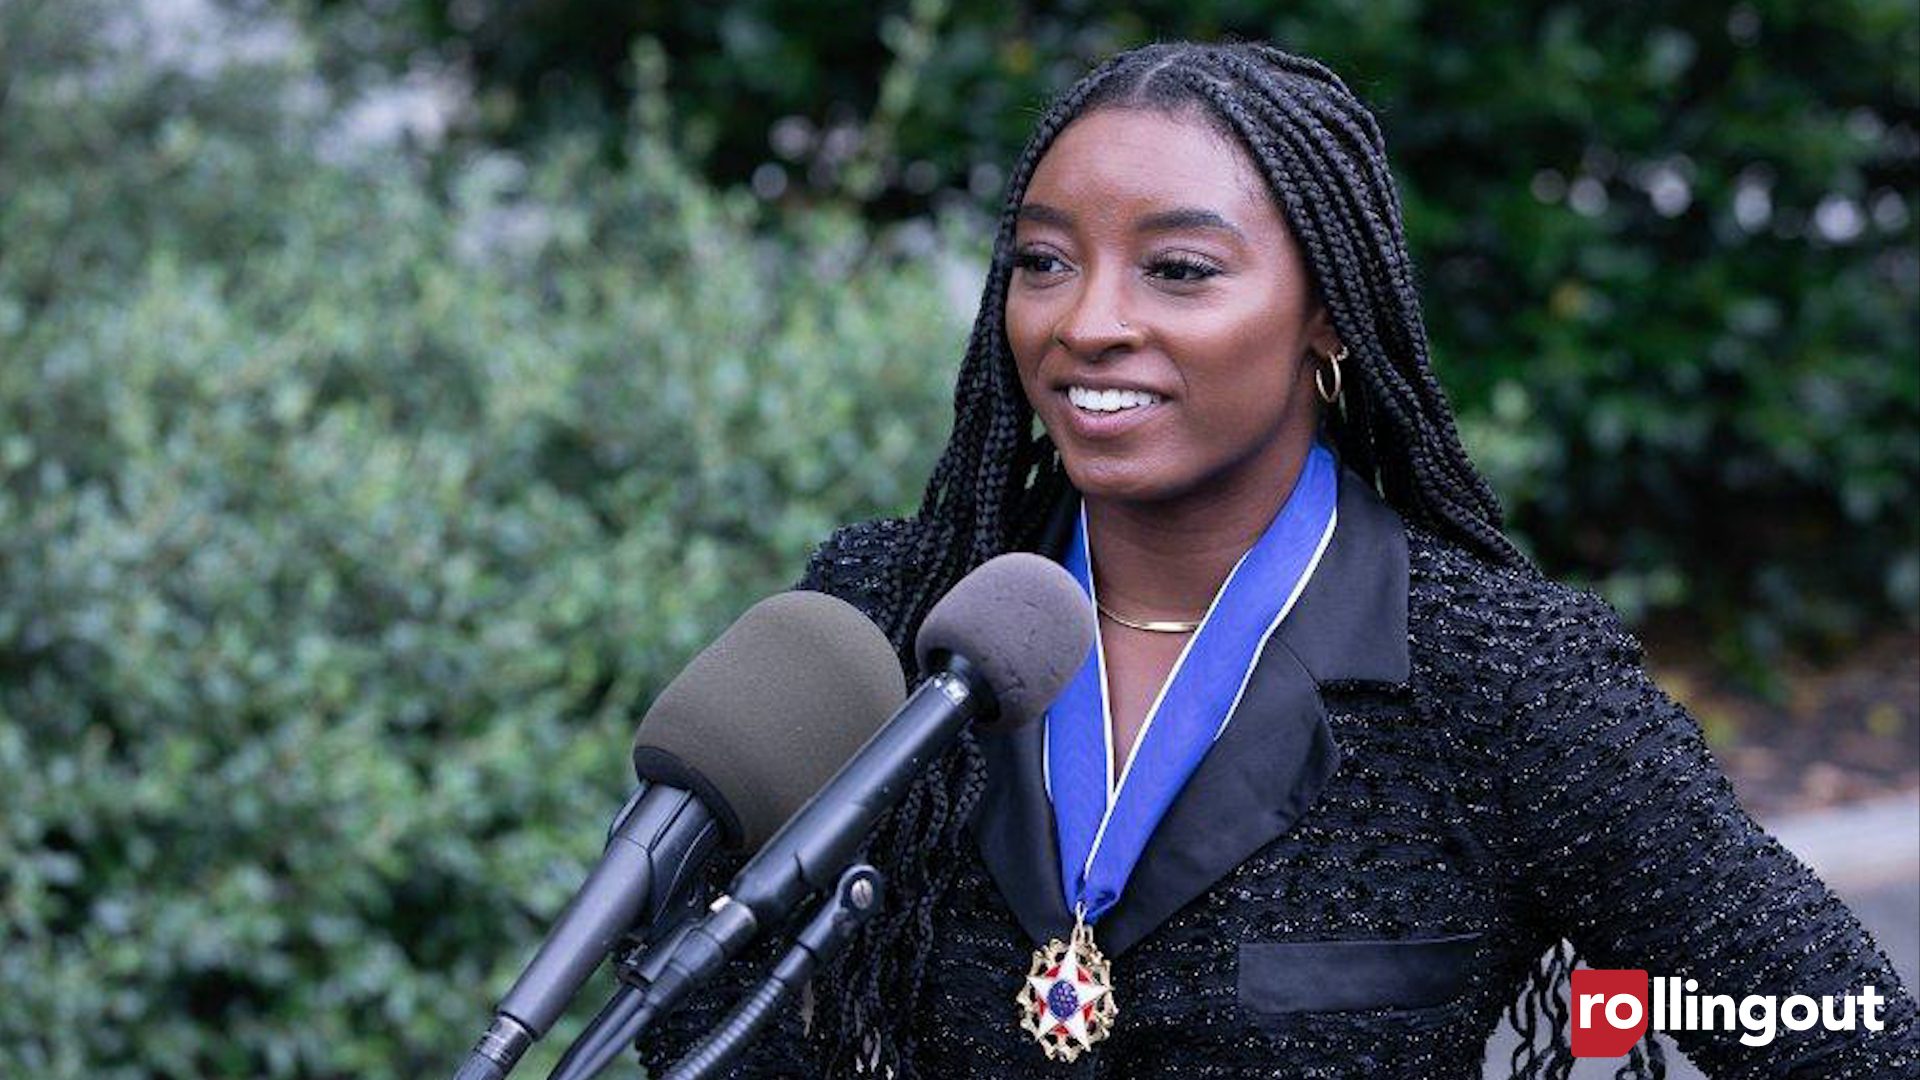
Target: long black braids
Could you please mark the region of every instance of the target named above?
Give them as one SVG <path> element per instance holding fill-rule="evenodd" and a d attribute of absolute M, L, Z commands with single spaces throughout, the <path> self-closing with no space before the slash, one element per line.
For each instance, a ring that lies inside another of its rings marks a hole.
<path fill-rule="evenodd" d="M 1343 400 L 1323 420 L 1345 464 L 1367 479 L 1406 520 L 1454 541 L 1491 563 L 1531 571 L 1531 565 L 1504 535 L 1497 499 L 1462 447 L 1448 401 L 1432 371 L 1429 346 L 1381 132 L 1369 109 L 1325 66 L 1265 44 L 1181 43 L 1147 45 L 1106 60 L 1049 104 L 1011 172 L 983 293 L 957 380 L 953 431 L 926 487 L 920 509 L 906 524 L 880 573 L 877 619 L 909 665 L 913 636 L 932 605 L 968 571 L 997 554 L 1030 546 L 1040 523 L 1069 483 L 1056 453 L 1035 426 L 1014 366 L 1004 324 L 1017 214 L 1036 166 L 1061 131 L 1077 117 L 1102 108 L 1143 108 L 1184 115 L 1190 111 L 1248 149 L 1301 247 L 1317 298 L 1325 305 L 1346 354 Z M 980 750 L 970 736 L 921 774 L 871 837 L 865 855 L 888 876 L 889 904 L 817 984 L 816 1032 L 827 1041 L 825 1072 L 834 1076 L 879 1069 L 913 1080 L 925 967 L 938 927 L 935 912 L 971 842 L 965 829 L 987 781 Z M 1515 1058 L 1517 1074 L 1558 1073 L 1564 1048 L 1552 1044 L 1547 1061 Z M 1563 966 L 1535 981 L 1549 993 Z"/>

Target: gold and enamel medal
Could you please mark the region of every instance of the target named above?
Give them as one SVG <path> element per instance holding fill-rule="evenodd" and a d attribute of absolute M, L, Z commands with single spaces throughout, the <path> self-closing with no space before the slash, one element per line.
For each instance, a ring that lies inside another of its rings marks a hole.
<path fill-rule="evenodd" d="M 1068 941 L 1053 939 L 1034 952 L 1028 976 L 1016 999 L 1021 1009 L 1020 1025 L 1034 1038 L 1049 1059 L 1070 1062 L 1110 1034 L 1118 1009 L 1112 990 L 1110 965 L 1094 944 L 1092 929 L 1078 913 Z"/>

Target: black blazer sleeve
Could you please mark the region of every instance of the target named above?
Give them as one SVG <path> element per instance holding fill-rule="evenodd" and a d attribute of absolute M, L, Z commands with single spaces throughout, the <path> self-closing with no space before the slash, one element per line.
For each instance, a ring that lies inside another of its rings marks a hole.
<path fill-rule="evenodd" d="M 1508 696 L 1505 736 L 1498 752 L 1512 860 L 1538 903 L 1547 928 L 1567 936 L 1595 968 L 1645 968 L 1651 976 L 1694 977 L 1702 993 L 1808 995 L 1857 993 L 1868 984 L 1885 997 L 1880 1031 L 1827 1032 L 1818 1024 L 1805 1031 L 1779 1030 L 1767 1046 L 1743 1046 L 1737 1032 L 1671 1032 L 1682 1051 L 1712 1077 L 1920 1077 L 1920 1034 L 1913 1000 L 1867 930 L 1812 872 L 1753 821 L 1709 752 L 1697 721 L 1656 686 L 1641 666 L 1641 650 L 1609 606 L 1590 594 L 1550 585 L 1527 654 L 1517 658 Z"/>

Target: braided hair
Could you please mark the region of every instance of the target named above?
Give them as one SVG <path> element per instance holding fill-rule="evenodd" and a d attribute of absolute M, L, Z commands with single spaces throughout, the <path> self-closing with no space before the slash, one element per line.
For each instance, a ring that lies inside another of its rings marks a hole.
<path fill-rule="evenodd" d="M 1047 436 L 1034 433 L 1033 414 L 1019 381 L 1004 327 L 1017 215 L 1037 163 L 1069 122 L 1098 108 L 1144 109 L 1198 116 L 1243 145 L 1265 179 L 1305 257 L 1316 296 L 1326 305 L 1353 374 L 1339 408 L 1322 419 L 1345 464 L 1371 483 L 1403 517 L 1501 566 L 1531 567 L 1502 532 L 1498 501 L 1461 446 L 1446 396 L 1431 371 L 1429 347 L 1382 137 L 1374 118 L 1338 77 L 1318 63 L 1263 44 L 1153 44 L 1111 57 L 1059 96 L 1042 115 L 1010 175 L 985 286 L 957 381 L 952 436 L 881 574 L 877 620 L 905 658 L 930 606 L 969 571 L 994 555 L 1028 546 L 1069 482 Z M 889 903 L 818 985 L 816 1028 L 827 1039 L 827 1075 L 881 1068 L 912 1080 L 925 965 L 935 933 L 935 910 L 959 866 L 969 818 L 987 783 L 981 752 L 970 735 L 920 775 L 870 839 L 865 856 L 888 876 Z"/>

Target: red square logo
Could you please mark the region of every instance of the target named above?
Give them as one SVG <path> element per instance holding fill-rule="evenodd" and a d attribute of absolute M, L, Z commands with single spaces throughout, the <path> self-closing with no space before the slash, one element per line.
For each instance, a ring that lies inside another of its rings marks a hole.
<path fill-rule="evenodd" d="M 1611 1058 L 1625 1056 L 1647 1029 L 1649 1018 L 1649 976 L 1645 970 L 1591 970 L 1577 969 L 1572 972 L 1572 1019 L 1571 1048 L 1574 1056 Z"/>

